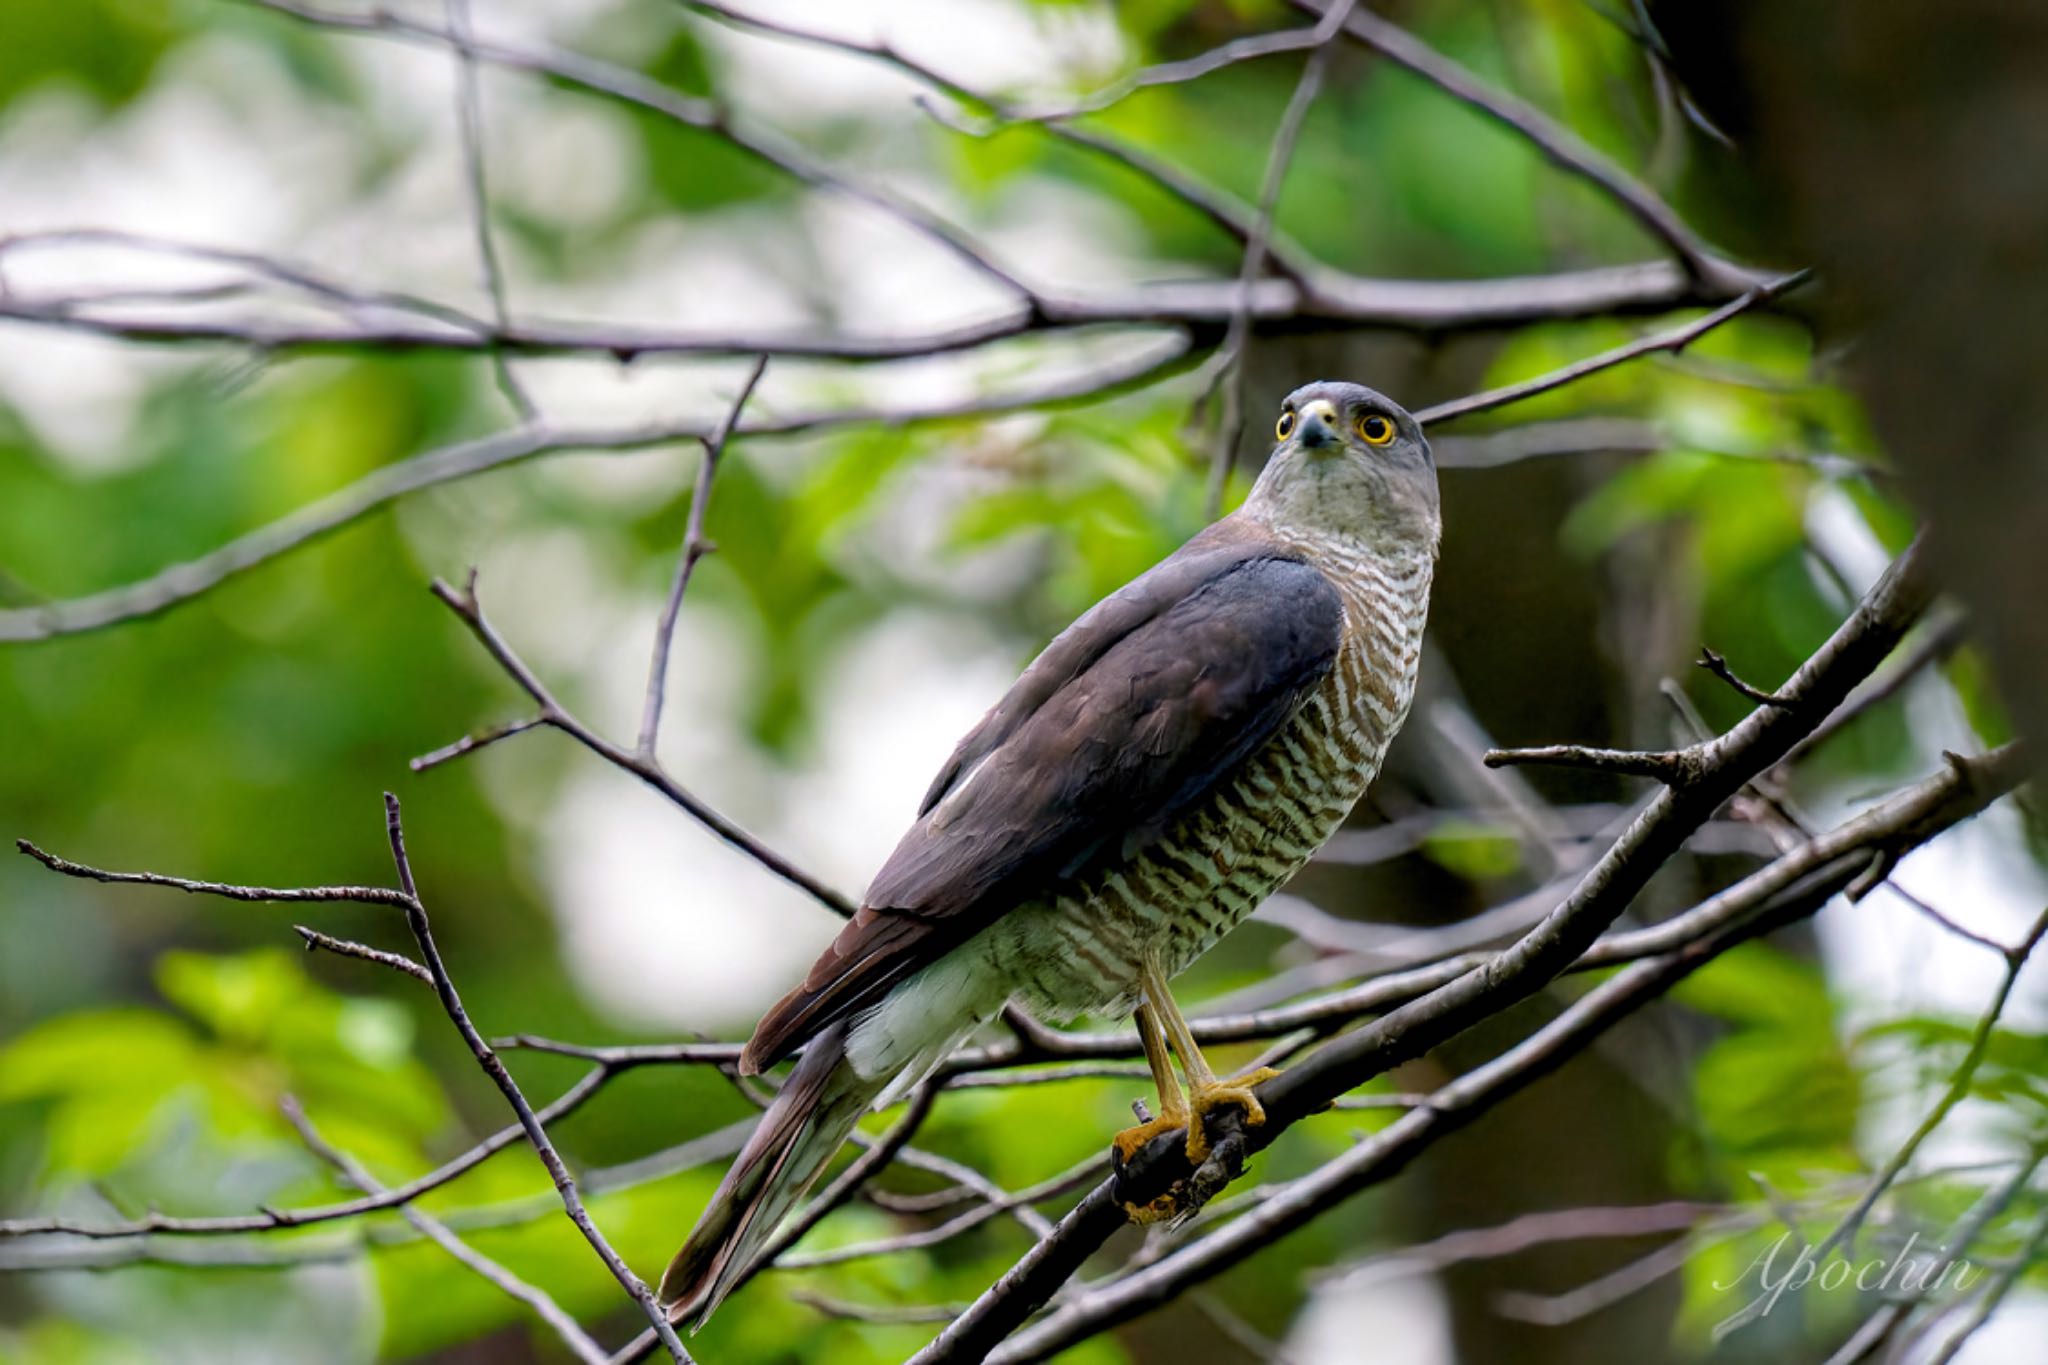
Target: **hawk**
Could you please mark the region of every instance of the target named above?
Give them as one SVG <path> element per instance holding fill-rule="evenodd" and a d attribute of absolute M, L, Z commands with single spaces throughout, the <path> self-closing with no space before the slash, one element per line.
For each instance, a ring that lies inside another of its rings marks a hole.
<path fill-rule="evenodd" d="M 1047 1017 L 1133 1013 L 1161 1097 L 1158 1117 L 1116 1136 L 1127 1157 L 1155 1135 L 1185 1127 L 1191 1160 L 1206 1155 L 1203 1115 L 1220 1105 L 1241 1105 L 1249 1122 L 1264 1121 L 1251 1087 L 1270 1072 L 1219 1079 L 1199 1051 L 1167 984 L 1294 874 L 1340 825 L 1373 778 L 1411 703 L 1441 525 L 1432 454 L 1413 416 L 1359 384 L 1319 381 L 1289 395 L 1278 414 L 1273 453 L 1244 504 L 1060 633 L 953 752 L 855 914 L 799 985 L 768 1011 L 742 1053 L 741 1072 L 753 1075 L 802 1049 L 802 1058 L 738 1156 L 660 1287 L 672 1321 L 701 1324 L 734 1286 L 867 1109 L 898 1097 L 1011 1000 Z M 1169 1048 L 1188 1079 L 1185 1095 L 1174 1077 Z"/>

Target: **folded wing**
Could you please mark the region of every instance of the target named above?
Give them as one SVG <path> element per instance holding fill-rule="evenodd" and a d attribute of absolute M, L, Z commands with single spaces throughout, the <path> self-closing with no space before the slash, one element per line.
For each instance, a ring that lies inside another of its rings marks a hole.
<path fill-rule="evenodd" d="M 866 903 L 796 988 L 768 1013 L 745 1052 L 743 1070 L 769 1067 L 832 1022 L 877 1003 L 889 989 L 1004 914 L 1105 863 L 1133 858 L 1274 735 L 1334 664 L 1342 629 L 1342 602 L 1317 569 L 1271 546 L 1197 541 L 1091 610 L 1053 642 L 955 751 L 924 799 L 919 818 L 871 884 Z"/>

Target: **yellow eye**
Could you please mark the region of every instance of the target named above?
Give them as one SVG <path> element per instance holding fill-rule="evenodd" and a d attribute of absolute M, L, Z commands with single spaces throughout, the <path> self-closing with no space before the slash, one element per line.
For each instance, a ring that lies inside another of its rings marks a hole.
<path fill-rule="evenodd" d="M 1296 414 L 1291 410 L 1282 412 L 1278 419 L 1275 430 L 1276 437 L 1283 441 L 1290 436 L 1296 425 Z"/>
<path fill-rule="evenodd" d="M 1370 413 L 1359 417 L 1356 422 L 1356 429 L 1360 437 L 1370 445 L 1381 446 L 1388 444 L 1396 435 L 1396 427 L 1391 419 L 1382 414 Z"/>

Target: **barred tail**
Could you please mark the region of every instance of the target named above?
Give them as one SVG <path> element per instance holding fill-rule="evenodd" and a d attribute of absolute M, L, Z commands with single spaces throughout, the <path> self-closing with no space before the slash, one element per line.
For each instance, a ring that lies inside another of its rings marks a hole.
<path fill-rule="evenodd" d="M 688 1239 L 663 1276 L 659 1293 L 672 1321 L 700 1326 L 752 1269 L 755 1258 L 783 1220 L 812 1185 L 890 1079 L 887 1075 L 871 1081 L 858 1075 L 846 1056 L 847 1021 L 841 1021 L 813 1038 L 785 1086 L 763 1116 Z"/>

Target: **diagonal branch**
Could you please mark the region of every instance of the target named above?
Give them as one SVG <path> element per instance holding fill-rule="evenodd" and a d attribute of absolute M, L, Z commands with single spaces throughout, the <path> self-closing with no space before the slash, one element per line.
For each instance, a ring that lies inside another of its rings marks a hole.
<path fill-rule="evenodd" d="M 133 582 L 77 597 L 0 610 L 0 642 L 31 642 L 84 633 L 151 616 L 208 593 L 229 579 L 331 534 L 412 493 L 547 455 L 575 451 L 633 451 L 712 435 L 716 422 L 693 419 L 613 428 L 522 427 L 441 447 L 372 471 L 344 487 L 201 556 Z M 1151 383 L 1181 367 L 1190 340 L 1179 335 L 1112 365 L 982 398 L 897 405 L 858 406 L 798 413 L 741 425 L 738 435 L 791 435 L 862 423 L 911 425 L 1106 398 Z"/>
<path fill-rule="evenodd" d="M 641 758 L 653 760 L 664 702 L 673 636 L 681 604 L 699 560 L 714 548 L 705 536 L 705 524 L 713 480 L 727 444 L 745 406 L 764 374 L 770 359 L 765 354 L 756 360 L 717 429 L 702 444 L 702 458 L 692 497 L 682 549 L 673 582 L 658 621 L 636 752 Z"/>
<path fill-rule="evenodd" d="M 571 1353 L 588 1365 L 603 1365 L 609 1356 L 552 1297 L 469 1245 L 439 1219 L 409 1204 L 401 1208 L 402 1216 L 419 1232 L 510 1297 L 527 1305 L 554 1331 Z M 286 1117 L 311 1151 L 332 1166 L 348 1184 L 371 1196 L 388 1192 L 359 1160 L 329 1143 L 318 1131 L 295 1098 L 288 1095 L 280 1102 Z"/>
<path fill-rule="evenodd" d="M 1361 9 L 1344 20 L 1346 34 L 1439 88 L 1459 102 L 1516 133 L 1558 167 L 1591 183 L 1631 216 L 1651 236 L 1664 244 L 1694 280 L 1719 282 L 1743 273 L 1716 255 L 1654 192 L 1571 130 L 1517 96 L 1493 86 L 1391 22 Z M 1297 9 L 1322 17 L 1333 8 L 1321 0 L 1291 0 Z"/>
<path fill-rule="evenodd" d="M 537 1116 L 506 1067 L 470 1019 L 435 942 L 425 907 L 419 896 L 405 847 L 398 800 L 387 792 L 385 799 L 387 831 L 400 887 L 407 898 L 404 913 L 445 1012 L 481 1068 L 498 1087 L 553 1182 L 567 1215 L 609 1270 L 652 1322 L 658 1339 L 676 1362 L 686 1362 L 690 1359 L 648 1286 L 617 1255 L 589 1216 L 575 1182 Z"/>
<path fill-rule="evenodd" d="M 1715 329 L 1804 283 L 1812 272 L 1803 270 L 1762 283 L 1705 316 L 1609 350 L 1541 376 L 1428 407 L 1414 414 L 1424 426 L 1444 422 L 1544 394 L 1618 365 L 1653 353 L 1676 353 Z"/>
<path fill-rule="evenodd" d="M 504 281 L 504 273 L 491 226 L 483 138 L 480 85 L 477 60 L 469 50 L 470 16 L 468 0 L 443 0 L 448 26 L 455 39 L 457 125 L 481 276 L 497 329 L 508 330 L 511 322 Z M 515 374 L 503 348 L 493 348 L 491 362 L 499 384 L 521 422 L 532 423 L 540 416 L 533 400 Z"/>
<path fill-rule="evenodd" d="M 354 15 L 295 0 L 246 0 L 250 4 L 295 18 L 313 27 L 446 48 L 468 60 L 486 62 L 550 79 L 648 112 L 721 139 L 747 155 L 811 187 L 832 192 L 872 207 L 941 247 L 976 272 L 1029 303 L 1035 292 L 990 256 L 968 233 L 941 215 L 881 187 L 852 179 L 781 136 L 743 125 L 716 102 L 686 97 L 635 71 L 574 54 L 538 47 L 525 48 L 484 40 L 382 9 Z"/>
<path fill-rule="evenodd" d="M 1311 50 L 1270 145 L 1259 196 L 1257 220 L 1247 240 L 1238 281 L 1238 298 L 1224 342 L 1213 362 L 1212 382 L 1223 390 L 1222 414 L 1207 487 L 1204 509 L 1210 519 L 1218 516 L 1243 426 L 1243 353 L 1250 327 L 1252 290 L 1263 274 L 1278 205 L 1302 127 L 1319 91 L 1337 32 L 1354 7 L 1355 0 L 1339 0 L 1315 28 L 1316 46 Z"/>
<path fill-rule="evenodd" d="M 567 711 L 487 619 L 476 592 L 475 570 L 460 590 L 437 578 L 432 585 L 433 594 L 453 611 L 504 671 L 540 708 L 540 722 L 569 736 L 598 756 L 654 789 L 723 841 L 841 916 L 851 916 L 854 908 L 841 894 L 802 869 L 674 780 L 662 765 L 648 753 L 628 751 L 600 735 Z"/>

